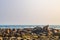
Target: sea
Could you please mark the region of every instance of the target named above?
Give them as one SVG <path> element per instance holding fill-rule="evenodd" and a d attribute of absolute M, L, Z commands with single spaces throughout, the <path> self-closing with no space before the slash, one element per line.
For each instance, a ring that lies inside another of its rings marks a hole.
<path fill-rule="evenodd" d="M 43 28 L 43 27 L 47 25 L 0 25 L 0 28 L 9 28 L 13 29 L 14 27 L 16 29 L 21 28 L 19 29 L 28 28 L 33 28 L 38 26 L 39 27 Z M 60 29 L 60 25 L 49 25 L 49 28 L 53 28 Z"/>

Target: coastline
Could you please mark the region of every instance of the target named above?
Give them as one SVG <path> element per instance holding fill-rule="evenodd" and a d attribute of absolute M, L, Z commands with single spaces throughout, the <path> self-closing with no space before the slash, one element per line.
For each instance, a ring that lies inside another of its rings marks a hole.
<path fill-rule="evenodd" d="M 60 39 L 60 30 L 59 29 L 49 28 L 49 25 L 47 25 L 43 27 L 43 28 L 39 26 L 37 26 L 33 28 L 26 28 L 20 29 L 22 28 L 15 29 L 17 28 L 10 29 L 12 28 L 0 28 L 0 38 L 4 40 L 5 39 L 9 39 L 7 40 L 12 39 L 10 40 L 15 39 L 13 40 L 17 39 L 15 40 L 19 39 L 17 38 L 21 39 L 19 38 L 24 39 L 30 40 L 32 39 L 36 40 L 34 39 L 39 40 L 46 40 L 50 39 L 48 40 L 52 39 L 50 40 L 55 39 L 53 40 L 57 39 L 56 40 Z"/>

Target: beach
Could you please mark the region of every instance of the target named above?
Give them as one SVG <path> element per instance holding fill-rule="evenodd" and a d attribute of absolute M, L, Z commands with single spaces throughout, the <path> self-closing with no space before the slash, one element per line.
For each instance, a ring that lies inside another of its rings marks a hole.
<path fill-rule="evenodd" d="M 3 27 L 1 26 L 1 28 L 0 28 L 0 38 L 1 40 L 59 40 L 60 39 L 60 29 L 57 29 L 57 28 L 50 28 L 50 26 L 49 25 L 45 25 L 46 26 L 40 27 L 39 25 L 36 25 L 34 28 L 33 26 L 29 26 L 29 27 L 28 26 L 27 27 L 20 28 L 19 26 L 16 27 L 16 26 L 11 26 L 11 27 L 8 26 L 5 26 L 5 27 L 3 26 Z M 11 27 L 13 27 L 11 28 Z M 3 28 L 4 27 L 4 28 Z M 7 27 L 7 28 L 6 27 Z M 15 28 L 14 28 L 15 27 Z"/>

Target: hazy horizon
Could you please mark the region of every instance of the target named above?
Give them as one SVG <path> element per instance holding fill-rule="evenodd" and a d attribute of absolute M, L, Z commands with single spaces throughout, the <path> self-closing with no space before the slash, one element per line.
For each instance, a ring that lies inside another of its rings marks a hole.
<path fill-rule="evenodd" d="M 49 25 L 47 24 L 52 25 L 60 25 L 60 0 L 0 0 L 0 25 L 40 25 L 38 24 L 42 25 L 46 25 L 44 24 Z"/>

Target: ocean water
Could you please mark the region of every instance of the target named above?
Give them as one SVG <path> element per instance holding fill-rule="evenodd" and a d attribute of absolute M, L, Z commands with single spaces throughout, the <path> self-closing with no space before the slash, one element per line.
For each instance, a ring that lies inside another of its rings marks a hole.
<path fill-rule="evenodd" d="M 0 25 L 0 28 L 12 28 L 10 29 L 16 28 L 14 29 L 22 28 L 20 29 L 25 28 L 33 28 L 37 26 L 44 28 L 43 27 L 47 25 Z M 60 25 L 49 25 L 50 28 L 55 28 L 60 29 Z"/>

